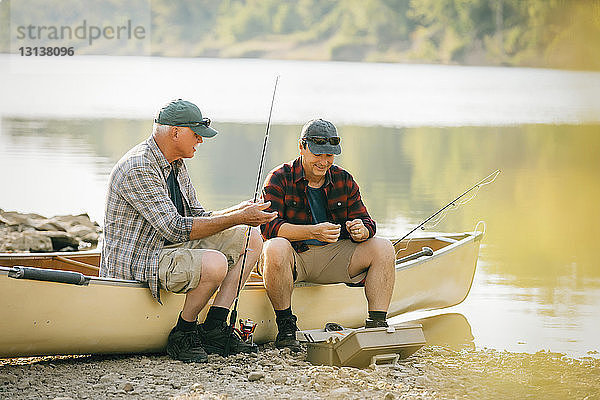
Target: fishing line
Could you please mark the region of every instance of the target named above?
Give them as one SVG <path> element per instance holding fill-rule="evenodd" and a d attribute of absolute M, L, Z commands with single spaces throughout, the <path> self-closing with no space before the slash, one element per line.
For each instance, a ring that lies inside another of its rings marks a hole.
<path fill-rule="evenodd" d="M 431 229 L 435 227 L 444 220 L 450 211 L 456 210 L 462 206 L 465 205 L 474 199 L 478 194 L 481 188 L 482 187 L 490 184 L 494 182 L 500 172 L 498 169 L 494 174 L 490 181 L 479 184 L 475 187 L 475 190 L 470 191 L 474 193 L 468 198 L 459 202 L 453 206 L 449 208 L 439 215 L 434 221 L 427 225 L 427 229 Z"/>
<path fill-rule="evenodd" d="M 488 185 L 494 182 L 501 171 L 500 170 L 496 170 L 485 178 L 468 189 L 459 196 L 427 218 L 400 239 L 396 240 L 393 244 L 395 246 L 419 228 L 424 229 L 425 224 L 426 224 L 433 219 L 432 225 L 428 227 L 430 229 L 438 225 L 441 221 L 445 219 L 449 212 L 457 209 L 474 199 L 477 195 L 481 187 Z M 407 242 L 405 247 L 396 251 L 396 255 L 401 251 L 406 250 L 412 238 L 407 241 Z M 469 193 L 473 193 L 467 200 L 458 201 Z"/>

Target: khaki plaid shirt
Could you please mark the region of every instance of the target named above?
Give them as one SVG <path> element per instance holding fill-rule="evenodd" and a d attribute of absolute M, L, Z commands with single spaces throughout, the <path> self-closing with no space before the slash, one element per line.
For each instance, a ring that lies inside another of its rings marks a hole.
<path fill-rule="evenodd" d="M 181 159 L 169 164 L 152 136 L 127 152 L 115 166 L 110 174 L 104 221 L 104 240 L 101 253 L 100 276 L 136 280 L 148 283 L 153 296 L 160 302 L 158 272 L 159 255 L 164 246 L 165 240 L 175 243 L 189 240 L 194 217 L 211 215 L 199 204 L 185 165 Z M 185 216 L 180 216 L 169 196 L 166 180 L 172 168 L 178 168 L 177 178 L 181 189 L 184 205 Z"/>

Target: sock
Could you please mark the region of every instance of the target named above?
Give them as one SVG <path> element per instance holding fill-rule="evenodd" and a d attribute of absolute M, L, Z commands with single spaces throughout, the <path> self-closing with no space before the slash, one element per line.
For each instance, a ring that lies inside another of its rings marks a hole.
<path fill-rule="evenodd" d="M 369 317 L 369 319 L 374 320 L 381 320 L 385 321 L 387 316 L 387 312 L 385 311 L 368 311 Z"/>
<path fill-rule="evenodd" d="M 223 325 L 226 320 L 230 310 L 227 308 L 215 306 L 211 306 L 208 312 L 205 320 L 202 326 L 207 330 L 211 330 L 219 326 Z"/>
<path fill-rule="evenodd" d="M 286 309 L 282 310 L 274 310 L 276 315 L 276 322 L 278 323 L 283 319 L 288 318 L 292 316 L 291 306 Z"/>
<path fill-rule="evenodd" d="M 195 321 L 190 322 L 183 319 L 180 312 L 179 317 L 175 328 L 178 330 L 186 332 L 192 331 L 196 328 L 197 322 Z"/>

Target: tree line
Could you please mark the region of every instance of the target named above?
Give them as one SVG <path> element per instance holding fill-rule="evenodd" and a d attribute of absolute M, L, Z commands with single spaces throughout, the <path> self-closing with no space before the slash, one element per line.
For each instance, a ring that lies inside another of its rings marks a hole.
<path fill-rule="evenodd" d="M 527 66 L 595 70 L 600 70 L 600 4 L 597 0 L 314 0 L 152 0 L 128 2 L 124 0 L 104 0 L 101 12 L 112 13 L 118 10 L 134 14 L 141 7 L 151 8 L 151 54 L 159 56 L 198 57 L 243 57 L 358 61 Z M 8 26 L 10 1 L 0 1 L 0 44 L 2 51 L 9 51 Z M 53 12 L 42 5 L 31 9 L 32 18 Z M 70 7 L 81 7 L 80 13 L 86 13 L 85 3 L 74 2 Z"/>

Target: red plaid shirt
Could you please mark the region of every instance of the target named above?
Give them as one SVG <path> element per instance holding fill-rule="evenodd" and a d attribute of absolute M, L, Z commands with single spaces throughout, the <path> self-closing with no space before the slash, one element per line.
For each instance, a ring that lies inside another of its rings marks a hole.
<path fill-rule="evenodd" d="M 314 224 L 306 192 L 308 181 L 305 176 L 300 157 L 293 161 L 282 165 L 271 171 L 266 179 L 262 194 L 265 201 L 271 201 L 271 206 L 267 211 L 277 211 L 279 216 L 261 227 L 263 236 L 267 239 L 277 237 L 279 229 L 283 223 L 287 223 L 303 225 Z M 358 186 L 349 172 L 333 164 L 326 174 L 323 188 L 327 205 L 326 210 L 329 222 L 341 225 L 340 239 L 350 238 L 344 222 L 360 218 L 369 232 L 369 237 L 375 236 L 376 228 L 376 223 L 369 215 L 365 206 L 362 201 Z M 305 251 L 308 247 L 303 241 L 291 242 L 295 250 L 299 252 Z"/>

